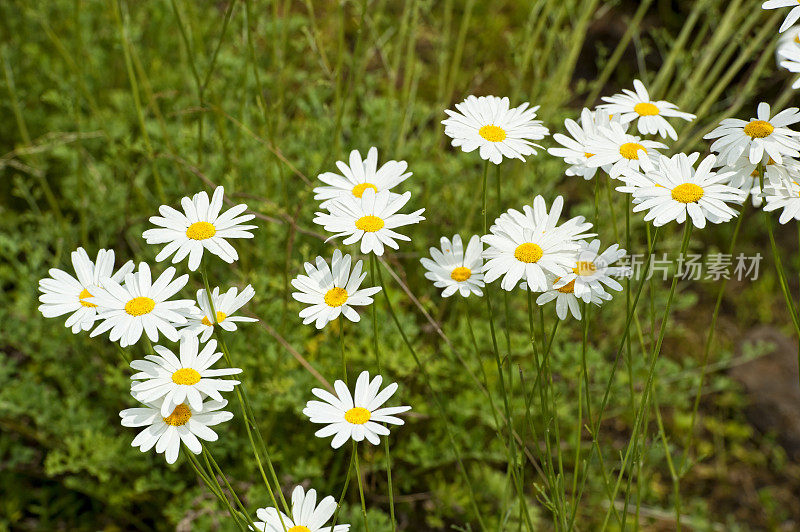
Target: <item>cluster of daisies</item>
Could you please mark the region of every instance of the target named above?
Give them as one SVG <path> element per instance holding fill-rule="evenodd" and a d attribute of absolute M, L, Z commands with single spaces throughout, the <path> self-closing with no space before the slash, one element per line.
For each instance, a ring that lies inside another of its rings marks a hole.
<path fill-rule="evenodd" d="M 40 283 L 40 312 L 49 318 L 67 315 L 65 324 L 75 333 L 89 330 L 92 338 L 108 331 L 110 340 L 117 343 L 127 358 L 127 348 L 143 341 L 149 355 L 131 362 L 131 396 L 141 405 L 120 411 L 122 426 L 141 428 L 131 444 L 144 452 L 154 449 L 171 464 L 177 460 L 182 445 L 195 455 L 204 452 L 201 441 L 212 442 L 219 438 L 212 427 L 233 418 L 222 395 L 241 383 L 233 377 L 243 372 L 240 368 L 221 367 L 221 358 L 230 367 L 230 359 L 213 335 L 221 330 L 237 331 L 237 322 L 254 322 L 254 318 L 234 315 L 256 295 L 252 286 L 197 291 L 195 299 L 178 299 L 177 294 L 188 285 L 189 274 L 177 276 L 175 267 L 168 267 L 154 279 L 149 265 L 142 261 L 137 268 L 131 260 L 115 270 L 115 251 L 100 249 L 94 263 L 82 247 L 71 253 L 74 275 L 54 267 Z M 157 227 L 143 232 L 147 244 L 164 244 L 156 258 L 157 263 L 172 257 L 173 264 L 188 258 L 188 268 L 195 272 L 201 265 L 206 251 L 232 264 L 239 256 L 228 240 L 253 237 L 254 225 L 246 225 L 254 217 L 243 203 L 222 212 L 225 190 L 218 186 L 210 199 L 206 191 L 181 199 L 182 212 L 164 204 L 149 221 Z M 411 409 L 407 406 L 384 407 L 399 386 L 395 382 L 381 389 L 382 377 L 361 372 L 352 394 L 342 380 L 334 382 L 335 394 L 323 389 L 312 389 L 314 397 L 302 412 L 314 423 L 326 425 L 316 432 L 321 439 L 333 436 L 331 446 L 338 449 L 349 439 L 379 444 L 379 437 L 390 434 L 385 424 L 403 424 L 396 415 Z M 365 276 L 360 260 L 351 268 L 351 257 L 336 250 L 330 267 L 319 257 L 316 265 L 306 264 L 307 276 L 299 276 L 294 285 L 308 297 L 299 299 L 314 304 L 322 302 L 337 310 L 333 317 L 316 309 L 302 314 L 306 320 L 321 324 L 341 314 L 355 321 L 359 317 L 350 307 L 369 304 L 379 288 L 358 289 Z M 408 239 L 390 229 L 411 221 L 421 220 L 420 211 L 410 215 L 396 214 L 409 197 L 382 191 L 394 179 L 404 179 L 405 162 L 384 165 L 385 172 L 376 180 L 381 192 L 364 185 L 358 195 L 359 202 L 338 202 L 333 194 L 325 204 L 334 212 L 343 209 L 357 216 L 354 226 L 366 225 L 370 249 L 382 253 L 383 243 L 396 248 L 395 239 Z M 298 487 L 293 491 L 291 517 L 275 508 L 259 508 L 257 526 L 266 532 L 290 529 L 320 530 L 334 513 L 336 503 L 330 496 L 316 504 L 316 492 Z M 321 293 L 318 301 L 310 296 L 329 283 L 337 289 Z M 375 164 L 376 154 L 373 150 L 363 165 Z M 337 525 L 333 531 L 346 532 L 350 525 Z M 339 220 L 330 222 L 344 231 Z M 369 230 L 380 222 L 381 229 Z"/>

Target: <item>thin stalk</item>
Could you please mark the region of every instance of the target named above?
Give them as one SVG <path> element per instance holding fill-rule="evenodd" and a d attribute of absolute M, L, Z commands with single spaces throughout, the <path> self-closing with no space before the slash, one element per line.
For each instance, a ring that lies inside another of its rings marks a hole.
<path fill-rule="evenodd" d="M 362 479 L 360 470 L 358 453 L 357 448 L 357 443 L 353 440 L 353 449 L 354 465 L 356 473 L 361 504 L 362 514 L 364 523 L 365 531 L 369 532 L 368 522 L 366 508 L 364 492 L 362 483 Z"/>
<path fill-rule="evenodd" d="M 333 518 L 329 532 L 334 532 L 334 529 L 338 520 L 339 513 L 341 509 L 343 501 L 348 489 L 355 458 L 355 446 L 351 455 L 350 463 L 348 467 L 346 476 L 342 491 L 338 501 L 336 510 L 333 516 Z"/>
<path fill-rule="evenodd" d="M 461 473 L 467 486 L 470 500 L 481 530 L 486 530 L 477 502 L 472 485 L 461 457 L 460 451 L 450 427 L 448 420 L 447 414 L 436 392 L 431 383 L 431 379 L 426 368 L 421 362 L 414 348 L 401 325 L 390 302 L 380 267 L 376 268 L 378 278 L 389 313 L 397 328 L 404 342 L 421 373 L 427 387 L 444 423 L 445 429 Z"/>
<path fill-rule="evenodd" d="M 207 463 L 210 462 L 213 467 L 213 471 L 216 471 L 216 475 L 222 478 L 226 487 L 233 497 L 237 505 L 242 513 L 246 518 L 252 530 L 257 530 L 255 524 L 233 488 L 220 468 L 209 449 L 203 444 L 203 456 Z"/>
<path fill-rule="evenodd" d="M 651 398 L 650 390 L 652 389 L 655 378 L 655 370 L 666 331 L 672 303 L 679 276 L 676 273 L 673 277 L 661 322 L 658 337 L 650 358 L 648 375 L 633 430 L 633 434 L 626 450 L 615 487 L 613 492 L 612 501 L 614 500 L 622 480 L 631 453 L 638 441 L 639 430 L 644 422 L 644 417 L 649 408 L 649 402 Z M 688 248 L 693 225 L 687 220 L 685 224 L 683 240 L 680 251 L 680 256 L 684 255 Z M 604 520 L 603 529 L 606 528 L 611 513 L 610 508 Z"/>
<path fill-rule="evenodd" d="M 228 512 L 240 530 L 247 531 L 247 527 L 242 524 L 240 517 L 227 498 L 221 490 L 221 488 L 216 480 L 212 481 L 213 473 L 211 476 L 203 470 L 202 466 L 191 451 L 184 446 L 187 457 L 190 464 L 197 474 L 203 481 L 208 489 L 215 495 L 220 502 L 222 502 Z"/>

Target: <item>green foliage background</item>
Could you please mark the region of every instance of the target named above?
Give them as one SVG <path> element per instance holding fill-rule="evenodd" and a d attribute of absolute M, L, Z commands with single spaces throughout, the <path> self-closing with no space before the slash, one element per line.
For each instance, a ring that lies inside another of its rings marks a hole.
<path fill-rule="evenodd" d="M 761 11 L 758 1 L 430 1 L 119 1 L 55 0 L 46 2 L 7 1 L 0 4 L 0 114 L 0 287 L 0 530 L 228 530 L 224 513 L 182 460 L 168 467 L 161 456 L 129 447 L 134 431 L 120 427 L 118 412 L 134 403 L 128 394 L 130 374 L 107 339 L 77 335 L 37 313 L 37 282 L 52 267 L 69 268 L 69 253 L 81 244 L 93 256 L 100 247 L 115 249 L 119 258 L 152 261 L 158 250 L 145 246 L 141 234 L 159 205 L 219 184 L 258 214 L 256 239 L 236 244 L 242 259 L 233 266 L 211 261 L 213 285 L 254 285 L 257 295 L 248 307 L 263 321 L 227 335 L 236 365 L 240 366 L 285 491 L 299 483 L 338 497 L 350 455 L 315 437 L 301 410 L 318 380 L 297 361 L 300 356 L 330 382 L 340 375 L 336 324 L 319 333 L 300 324 L 288 282 L 315 255 L 329 256 L 334 248 L 311 222 L 316 206 L 311 189 L 319 172 L 329 170 L 351 150 L 378 146 L 381 160 L 406 159 L 415 176 L 401 186 L 413 192 L 410 208 L 426 207 L 427 221 L 408 230 L 413 239 L 386 260 L 419 301 L 419 307 L 392 281 L 388 292 L 441 397 L 490 530 L 515 530 L 521 525 L 494 416 L 472 375 L 488 374 L 490 388 L 498 386 L 484 307 L 479 301 L 443 301 L 423 277 L 418 258 L 443 235 L 480 232 L 480 159 L 449 148 L 442 131 L 443 110 L 470 94 L 498 94 L 542 105 L 540 115 L 552 132 L 563 130 L 563 120 L 641 77 L 657 97 L 674 101 L 700 118 L 680 131 L 675 150 L 706 149 L 699 138 L 723 116 L 752 114 L 759 99 L 785 106 L 793 97 L 786 74 L 775 69 L 773 54 L 781 14 Z M 767 260 L 757 283 L 732 283 L 725 305 L 699 425 L 694 463 L 681 480 L 683 512 L 697 529 L 765 529 L 798 520 L 796 469 L 770 435 L 755 433 L 743 414 L 744 394 L 724 371 L 735 357 L 757 357 L 764 348 L 737 349 L 754 323 L 787 325 L 776 280 Z M 383 376 L 401 383 L 398 400 L 415 408 L 391 439 L 398 518 L 401 530 L 477 529 L 467 493 L 430 391 L 378 298 Z M 716 283 L 682 283 L 659 370 L 657 397 L 666 428 L 668 452 L 679 456 L 688 438 L 691 403 Z M 565 194 L 571 215 L 594 216 L 594 183 L 563 176 L 564 162 L 542 153 L 526 162 L 507 161 L 491 176 L 490 216 L 530 201 L 535 194 Z M 653 422 L 637 475 L 620 495 L 639 493 L 643 528 L 670 529 L 674 501 L 662 443 Z M 517 427 L 531 450 L 537 445 L 525 424 L 523 392 L 532 381 L 525 294 L 512 293 L 498 320 L 508 337 L 506 366 L 513 388 Z M 251 509 L 268 505 L 238 417 L 222 428 L 213 452 Z M 555 340 L 553 360 L 563 427 L 575 419 L 582 326 L 567 320 Z M 595 394 L 601 394 L 624 322 L 624 297 L 594 312 L 589 357 Z M 631 431 L 627 373 L 620 370 L 602 436 L 607 462 L 613 466 Z M 383 451 L 364 445 L 370 530 L 389 530 Z M 601 472 L 594 463 L 577 516 L 580 529 L 597 528 L 607 508 Z M 346 328 L 350 369 L 376 371 L 369 318 Z M 542 530 L 552 526 L 535 469 L 526 461 L 527 506 Z M 762 218 L 750 212 L 737 250 L 766 254 Z M 610 205 L 622 214 L 622 198 L 601 188 L 600 237 L 609 244 L 616 236 Z M 732 226 L 696 231 L 693 250 L 725 251 Z M 351 485 L 342 519 L 362 531 L 357 493 Z M 648 311 L 664 303 L 647 292 L 641 306 L 644 343 L 652 330 Z M 640 351 L 631 362 L 636 394 L 647 370 Z M 636 251 L 644 252 L 644 228 L 635 217 Z M 478 350 L 473 349 L 465 318 L 468 313 L 476 326 Z M 675 251 L 680 235 L 669 234 L 658 251 Z M 788 227 L 780 238 L 788 252 L 797 246 Z M 193 274 L 185 296 L 200 287 L 200 276 Z M 576 426 L 562 444 L 569 457 Z M 553 325 L 554 309 L 547 307 L 547 330 Z M 447 343 L 431 322 L 441 324 Z"/>

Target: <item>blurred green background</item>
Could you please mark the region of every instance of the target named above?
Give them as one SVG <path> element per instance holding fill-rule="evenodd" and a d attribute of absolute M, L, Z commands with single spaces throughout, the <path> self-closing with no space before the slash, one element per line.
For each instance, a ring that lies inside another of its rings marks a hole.
<path fill-rule="evenodd" d="M 129 374 L 106 337 L 73 336 L 60 319 L 46 320 L 37 312 L 37 283 L 52 266 L 70 270 L 69 253 L 80 244 L 94 257 L 99 248 L 114 248 L 119 259 L 153 260 L 157 252 L 140 237 L 158 206 L 219 184 L 258 215 L 255 240 L 235 243 L 242 259 L 232 266 L 212 260 L 212 285 L 254 285 L 257 294 L 248 308 L 262 320 L 226 336 L 239 365 L 286 494 L 298 483 L 338 497 L 350 455 L 317 438 L 301 411 L 318 381 L 299 361 L 303 359 L 330 382 L 339 376 L 338 333 L 334 323 L 320 333 L 301 324 L 288 282 L 317 254 L 329 257 L 338 242 L 324 243 L 313 223 L 315 177 L 355 150 L 378 146 L 380 160 L 405 159 L 414 175 L 400 187 L 413 192 L 409 208 L 426 208 L 427 221 L 407 230 L 413 240 L 385 258 L 420 303 L 419 307 L 392 281 L 388 291 L 441 397 L 490 530 L 516 530 L 522 525 L 491 409 L 469 374 L 488 373 L 490 386 L 498 385 L 484 307 L 479 301 L 442 300 L 424 276 L 418 260 L 443 235 L 479 232 L 480 159 L 451 149 L 440 124 L 444 110 L 470 94 L 497 94 L 542 105 L 540 116 L 552 132 L 562 131 L 564 119 L 641 78 L 657 98 L 669 99 L 700 118 L 680 128 L 675 150 L 707 150 L 700 138 L 724 116 L 750 116 L 761 99 L 784 107 L 796 101 L 789 76 L 775 67 L 774 48 L 782 12 L 764 12 L 756 0 L 647 1 L 535 0 L 185 1 L 8 0 L 0 3 L 0 287 L 0 530 L 230 530 L 225 514 L 183 460 L 169 467 L 161 456 L 129 447 L 136 431 L 120 427 L 118 411 L 130 407 Z M 800 524 L 800 469 L 786 424 L 754 425 L 748 384 L 728 369 L 793 352 L 787 316 L 769 256 L 762 213 L 749 210 L 736 251 L 766 255 L 758 281 L 729 283 L 689 464 L 680 480 L 684 524 L 698 530 L 796 529 Z M 391 441 L 398 521 L 401 530 L 478 530 L 434 399 L 378 298 L 383 375 L 401 384 L 396 403 L 414 406 L 405 426 L 393 430 Z M 717 282 L 682 282 L 662 355 L 656 398 L 667 436 L 664 442 L 652 421 L 634 475 L 619 494 L 620 510 L 627 497 L 641 502 L 626 524 L 652 530 L 674 529 L 674 493 L 665 455 L 680 456 L 689 438 L 691 406 Z M 570 213 L 594 217 L 594 183 L 563 176 L 564 162 L 543 153 L 525 162 L 508 161 L 491 173 L 490 215 L 530 202 L 534 194 L 565 195 Z M 537 448 L 522 419 L 522 391 L 532 380 L 525 295 L 514 292 L 497 320 L 507 335 L 514 410 L 528 448 Z M 235 407 L 236 419 L 220 428 L 214 453 L 251 510 L 269 505 Z M 582 327 L 571 319 L 561 326 L 552 354 L 562 422 L 573 435 L 563 437 L 565 456 L 572 455 Z M 594 312 L 589 354 L 594 394 L 601 394 L 624 324 L 624 296 Z M 607 462 L 613 468 L 630 435 L 629 374 L 619 370 L 601 438 Z M 371 531 L 389 530 L 383 451 L 365 445 L 363 457 Z M 578 529 L 593 530 L 601 523 L 608 506 L 598 465 L 593 463 L 578 513 Z M 350 369 L 376 371 L 369 320 L 346 325 Z M 553 527 L 534 468 L 526 462 L 526 504 L 541 530 Z M 600 239 L 610 245 L 617 231 L 609 206 L 621 217 L 624 199 L 601 183 Z M 706 253 L 727 251 L 732 225 L 696 230 L 691 249 Z M 640 307 L 643 338 L 651 337 L 653 310 L 663 303 L 664 291 L 646 292 Z M 789 268 L 798 272 L 797 236 L 791 223 L 777 233 Z M 362 531 L 357 490 L 351 483 L 341 520 Z M 635 349 L 630 374 L 637 394 L 647 371 L 641 351 Z M 681 236 L 671 227 L 657 252 L 675 251 Z M 635 252 L 645 252 L 641 216 L 634 216 Z M 473 316 L 479 349 L 473 349 L 464 317 Z M 200 275 L 192 275 L 185 297 L 201 286 Z M 548 331 L 556 316 L 552 304 L 545 311 Z M 439 324 L 450 342 L 444 342 L 431 322 Z"/>

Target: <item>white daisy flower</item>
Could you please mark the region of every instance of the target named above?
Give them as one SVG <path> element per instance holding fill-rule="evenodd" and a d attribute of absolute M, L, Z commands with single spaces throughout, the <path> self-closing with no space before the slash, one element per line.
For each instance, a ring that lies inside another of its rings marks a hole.
<path fill-rule="evenodd" d="M 780 33 L 784 32 L 797 22 L 800 18 L 800 3 L 796 0 L 767 0 L 762 4 L 762 8 L 766 10 L 788 7 L 792 7 L 779 29 Z"/>
<path fill-rule="evenodd" d="M 600 108 L 595 113 L 584 107 L 581 113 L 581 122 L 579 126 L 573 119 L 565 119 L 565 126 L 571 137 L 559 133 L 553 134 L 553 139 L 564 147 L 558 148 L 549 148 L 547 153 L 564 159 L 566 163 L 572 165 L 564 172 L 569 176 L 580 176 L 587 180 L 593 179 L 598 167 L 588 166 L 588 160 L 595 155 L 589 151 L 590 140 L 599 134 L 599 127 L 608 127 L 610 120 L 608 113 Z"/>
<path fill-rule="evenodd" d="M 254 218 L 253 214 L 242 214 L 248 207 L 244 204 L 239 204 L 221 214 L 224 190 L 221 186 L 216 188 L 210 201 L 205 191 L 195 194 L 192 198 L 184 197 L 181 201 L 183 213 L 167 205 L 162 205 L 159 209 L 161 216 L 150 217 L 149 221 L 160 228 L 144 230 L 143 236 L 148 244 L 168 244 L 156 255 L 156 261 L 161 262 L 173 254 L 172 263 L 178 263 L 189 255 L 188 268 L 195 272 L 199 266 L 205 249 L 229 263 L 238 260 L 238 253 L 226 240 L 233 238 L 254 238 L 249 231 L 257 227 L 253 225 L 242 224 Z"/>
<path fill-rule="evenodd" d="M 255 292 L 251 285 L 247 285 L 239 294 L 237 287 L 232 287 L 222 295 L 218 286 L 212 290 L 211 302 L 209 302 L 206 290 L 201 288 L 197 292 L 197 303 L 199 307 L 192 307 L 191 312 L 187 317 L 187 323 L 180 332 L 199 336 L 200 341 L 204 343 L 210 339 L 214 331 L 214 325 L 218 324 L 224 330 L 232 332 L 237 330 L 236 322 L 256 322 L 258 319 L 242 316 L 233 315 L 254 297 Z"/>
<path fill-rule="evenodd" d="M 299 314 L 305 325 L 314 322 L 317 329 L 322 329 L 326 324 L 342 315 L 354 322 L 359 322 L 360 316 L 352 307 L 372 304 L 373 300 L 371 296 L 380 291 L 380 287 L 359 288 L 367 274 L 362 272 L 363 262 L 357 260 L 351 272 L 351 258 L 349 254 L 344 255 L 337 249 L 333 254 L 330 267 L 322 257 L 316 257 L 316 265 L 309 262 L 303 264 L 307 275 L 298 275 L 292 282 L 292 286 L 300 291 L 292 294 L 295 300 L 310 305 L 302 310 Z"/>
<path fill-rule="evenodd" d="M 604 252 L 600 253 L 600 240 L 595 239 L 589 243 L 583 245 L 578 253 L 576 262 L 571 272 L 564 276 L 554 283 L 554 289 L 569 288 L 569 292 L 586 303 L 590 303 L 596 298 L 605 299 L 607 293 L 606 288 L 617 291 L 621 291 L 623 286 L 612 277 L 617 276 L 626 276 L 630 274 L 629 269 L 612 265 L 626 256 L 626 249 L 620 249 L 618 244 L 614 244 L 607 248 Z"/>
<path fill-rule="evenodd" d="M 336 500 L 331 495 L 324 498 L 316 505 L 317 492 L 312 488 L 306 493 L 301 486 L 296 486 L 292 493 L 292 503 L 291 518 L 273 507 L 261 508 L 256 511 L 257 518 L 261 520 L 254 522 L 256 529 L 261 532 L 349 532 L 350 524 L 338 524 L 333 527 L 326 524 L 334 514 L 337 506 Z"/>
<path fill-rule="evenodd" d="M 780 59 L 779 66 L 787 70 L 792 73 L 800 73 L 800 44 L 796 43 L 792 40 L 789 45 L 782 46 L 778 48 L 777 53 Z M 792 88 L 796 89 L 800 88 L 800 76 L 793 83 Z"/>
<path fill-rule="evenodd" d="M 647 140 L 643 140 L 639 137 L 627 134 L 621 124 L 612 120 L 608 126 L 599 127 L 599 134 L 591 138 L 586 150 L 594 155 L 586 161 L 587 166 L 601 168 L 612 178 L 618 178 L 626 170 L 638 170 L 642 161 L 657 154 L 657 149 L 666 149 L 667 146 L 659 142 Z"/>
<path fill-rule="evenodd" d="M 710 147 L 711 151 L 717 152 L 722 163 L 732 165 L 744 153 L 754 165 L 762 160 L 766 154 L 780 164 L 783 156 L 800 157 L 800 142 L 796 139 L 800 134 L 786 126 L 800 121 L 800 113 L 798 108 L 787 108 L 770 119 L 770 105 L 762 102 L 758 105 L 757 117 L 748 121 L 737 119 L 723 119 L 718 127 L 704 137 L 706 139 L 717 139 Z"/>
<path fill-rule="evenodd" d="M 195 303 L 190 299 L 168 300 L 185 286 L 188 281 L 187 273 L 173 280 L 176 271 L 174 267 L 167 268 L 155 282 L 151 282 L 151 272 L 148 265 L 142 261 L 139 265 L 138 272 L 125 275 L 125 283 L 122 287 L 115 279 L 107 278 L 102 281 L 102 288 L 96 287 L 94 297 L 87 300 L 103 308 L 97 318 L 103 320 L 92 332 L 90 336 L 94 337 L 110 330 L 109 339 L 114 342 L 119 341 L 122 347 L 135 344 L 144 331 L 152 342 L 157 342 L 160 332 L 171 341 L 178 341 L 180 336 L 174 325 L 185 324 L 187 320 L 184 316 Z"/>
<path fill-rule="evenodd" d="M 551 285 L 551 288 L 539 295 L 536 300 L 536 303 L 541 306 L 555 299 L 556 301 L 556 313 L 559 319 L 566 320 L 568 310 L 576 320 L 581 320 L 580 301 L 574 292 L 576 281 L 575 279 L 565 284 L 562 282 L 561 278 L 556 278 Z M 600 306 L 604 300 L 609 300 L 613 297 L 605 292 L 589 292 L 588 301 L 585 302 Z"/>
<path fill-rule="evenodd" d="M 411 193 L 406 191 L 403 195 L 394 194 L 387 190 L 376 192 L 369 188 L 365 190 L 360 198 L 346 196 L 328 206 L 328 212 L 317 212 L 313 222 L 324 227 L 325 230 L 335 234 L 327 240 L 345 235 L 343 242 L 346 246 L 360 241 L 360 251 L 365 254 L 372 252 L 379 256 L 383 255 L 385 246 L 395 249 L 399 248 L 396 240 L 410 241 L 410 237 L 397 233 L 394 229 L 403 226 L 417 223 L 425 219 L 422 215 L 425 209 L 420 209 L 410 214 L 401 214 L 397 212 L 410 200 Z"/>
<path fill-rule="evenodd" d="M 653 221 L 654 226 L 661 226 L 671 221 L 685 223 L 688 214 L 696 228 L 704 228 L 707 221 L 717 224 L 731 219 L 738 214 L 727 203 L 741 203 L 746 195 L 741 191 L 725 184 L 730 178 L 730 172 L 714 172 L 712 169 L 717 159 L 712 155 L 707 156 L 695 170 L 694 165 L 699 157 L 699 152 L 688 155 L 680 153 L 672 157 L 660 156 L 656 165 L 649 161 L 643 163 L 642 172 L 627 171 L 623 177 L 626 184 L 617 188 L 618 191 L 632 194 L 634 203 L 633 212 L 648 211 L 644 218 L 645 221 Z"/>
<path fill-rule="evenodd" d="M 484 281 L 490 283 L 502 276 L 501 287 L 508 292 L 517 286 L 520 280 L 525 280 L 532 291 L 543 291 L 549 288 L 548 274 L 558 277 L 567 274 L 574 264 L 576 253 L 580 247 L 579 239 L 594 236 L 583 232 L 592 226 L 584 221 L 583 217 L 576 217 L 559 226 L 557 224 L 563 205 L 563 197 L 557 197 L 548 214 L 544 200 L 541 196 L 536 196 L 533 207 L 526 206 L 523 213 L 511 210 L 497 218 L 488 235 L 484 235 L 481 239 L 488 247 L 483 253 L 483 257 L 487 260 L 483 267 Z"/>
<path fill-rule="evenodd" d="M 639 79 L 633 81 L 635 92 L 627 89 L 623 89 L 623 94 L 617 94 L 610 97 L 603 97 L 602 100 L 609 103 L 599 105 L 598 108 L 606 109 L 610 113 L 618 117 L 622 124 L 626 124 L 636 120 L 639 133 L 644 134 L 658 134 L 663 138 L 669 137 L 673 140 L 677 140 L 677 133 L 665 118 L 670 117 L 676 117 L 688 121 L 693 121 L 697 117 L 692 114 L 678 111 L 676 105 L 663 100 L 657 101 L 651 100 L 648 91 Z"/>
<path fill-rule="evenodd" d="M 167 348 L 159 345 L 153 346 L 157 355 L 147 355 L 144 360 L 135 360 L 129 365 L 138 372 L 131 376 L 132 381 L 131 393 L 141 403 L 151 403 L 162 398 L 161 415 L 166 417 L 180 404 L 187 402 L 195 412 L 201 412 L 203 407 L 203 397 L 208 396 L 217 401 L 224 400 L 219 392 L 231 392 L 240 381 L 216 378 L 242 373 L 240 368 L 208 369 L 224 355 L 220 352 L 216 352 L 217 344 L 216 340 L 210 340 L 200 351 L 197 337 L 189 336 L 182 339 L 179 346 L 180 359 Z"/>
<path fill-rule="evenodd" d="M 548 129 L 542 125 L 541 120 L 534 120 L 539 106 L 529 108 L 527 102 L 518 107 L 511 109 L 508 97 L 483 96 L 481 97 L 469 96 L 462 102 L 455 105 L 457 111 L 444 110 L 449 117 L 441 122 L 445 125 L 445 134 L 452 138 L 452 146 L 461 148 L 464 152 L 471 152 L 478 149 L 480 157 L 495 164 L 500 164 L 504 157 L 525 160 L 525 156 L 537 154 L 536 148 L 542 148 L 531 141 L 542 139 L 549 134 Z"/>
<path fill-rule="evenodd" d="M 378 445 L 380 441 L 379 436 L 388 436 L 390 432 L 382 423 L 401 425 L 405 422 L 394 415 L 410 410 L 411 406 L 381 407 L 395 392 L 399 386 L 393 382 L 379 392 L 382 381 L 382 376 L 375 376 L 371 381 L 368 371 L 363 371 L 358 377 L 353 396 L 342 379 L 334 383 L 335 395 L 323 389 L 315 388 L 311 392 L 322 401 L 309 400 L 303 412 L 313 422 L 327 425 L 315 433 L 316 437 L 324 438 L 334 435 L 330 445 L 335 449 L 340 447 L 349 439 L 359 442 L 365 439 L 374 445 Z"/>
<path fill-rule="evenodd" d="M 742 155 L 733 165 L 725 167 L 726 171 L 733 172 L 727 185 L 741 190 L 746 196 L 751 196 L 753 205 L 758 208 L 763 202 L 763 197 L 758 169 L 759 165 L 751 163 L 746 155 Z M 777 187 L 782 186 L 791 181 L 790 170 L 795 174 L 798 163 L 794 159 L 785 156 L 782 164 L 776 164 L 774 160 L 765 154 L 765 160 L 760 163 L 764 168 L 765 183 Z"/>
<path fill-rule="evenodd" d="M 75 334 L 81 331 L 89 331 L 94 324 L 101 309 L 98 305 L 88 300 L 96 292 L 95 287 L 99 287 L 103 279 L 109 277 L 118 282 L 134 269 L 133 261 L 126 262 L 116 273 L 113 272 L 115 255 L 113 250 L 100 249 L 94 264 L 81 246 L 70 255 L 77 279 L 61 269 L 51 268 L 48 273 L 51 277 L 39 280 L 39 289 L 42 293 L 39 298 L 41 304 L 38 308 L 45 318 L 51 318 L 71 313 L 64 324 Z"/>
<path fill-rule="evenodd" d="M 323 200 L 319 207 L 324 208 L 343 197 L 352 197 L 360 199 L 366 189 L 370 188 L 376 192 L 391 189 L 411 176 L 412 172 L 406 172 L 408 166 L 406 162 L 392 160 L 377 168 L 378 154 L 377 148 L 371 147 L 368 152 L 366 160 L 362 160 L 360 152 L 356 150 L 351 151 L 348 165 L 340 160 L 336 164 L 342 174 L 327 172 L 318 175 L 319 179 L 328 185 L 314 188 L 314 200 Z"/>
<path fill-rule="evenodd" d="M 433 260 L 426 258 L 421 258 L 421 263 L 426 270 L 425 277 L 434 282 L 434 287 L 443 288 L 442 297 L 449 297 L 458 291 L 463 298 L 475 293 L 478 297 L 484 295 L 481 289 L 484 285 L 481 269 L 483 265 L 482 252 L 482 244 L 478 235 L 472 236 L 465 252 L 460 235 L 454 235 L 452 241 L 445 237 L 440 237 L 441 248 L 430 247 L 430 253 Z"/>
<path fill-rule="evenodd" d="M 771 212 L 776 210 L 783 209 L 779 218 L 779 223 L 785 224 L 791 220 L 800 220 L 800 185 L 796 181 L 792 181 L 780 186 L 765 186 L 764 197 L 766 203 L 763 207 L 764 211 Z"/>
<path fill-rule="evenodd" d="M 161 416 L 161 401 L 147 404 L 143 407 L 126 409 L 120 412 L 121 424 L 126 427 L 146 427 L 133 440 L 131 445 L 139 448 L 141 452 L 146 452 L 154 447 L 157 453 L 164 453 L 168 464 L 176 463 L 181 443 L 184 443 L 191 452 L 198 454 L 202 452 L 202 447 L 198 438 L 207 441 L 217 441 L 218 435 L 209 427 L 232 419 L 233 413 L 221 410 L 228 404 L 224 401 L 208 401 L 202 404 L 202 411 L 197 411 L 185 403 L 176 406 L 168 416 Z"/>

